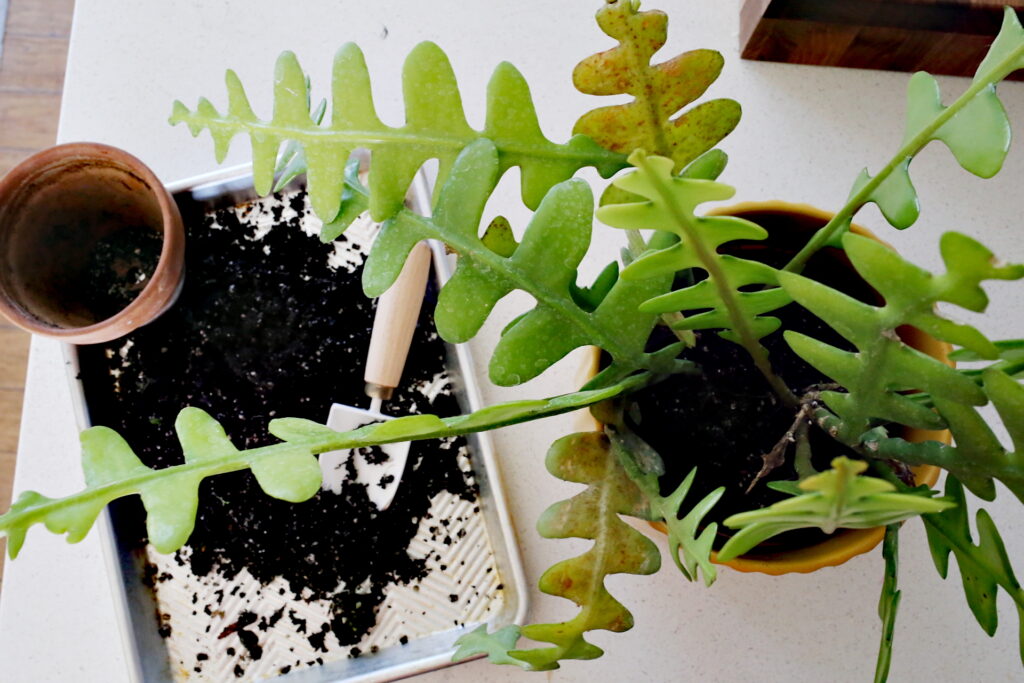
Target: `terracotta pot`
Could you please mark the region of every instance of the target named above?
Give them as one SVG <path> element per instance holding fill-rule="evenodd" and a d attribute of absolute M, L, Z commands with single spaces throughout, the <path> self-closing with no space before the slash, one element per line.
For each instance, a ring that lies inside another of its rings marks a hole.
<path fill-rule="evenodd" d="M 71 143 L 50 148 L 29 157 L 0 180 L 0 310 L 11 322 L 28 331 L 74 343 L 98 343 L 118 338 L 156 318 L 174 302 L 183 280 L 184 230 L 177 206 L 155 174 L 138 159 L 117 148 L 94 143 Z M 122 310 L 102 316 L 82 301 L 83 280 L 94 266 L 96 245 L 123 230 L 149 230 L 159 235 L 162 240 L 157 264 L 149 277 L 139 281 L 139 292 Z"/>
<path fill-rule="evenodd" d="M 856 556 L 871 551 L 880 543 L 884 535 L 884 527 L 868 529 L 840 529 L 823 542 L 804 548 L 739 557 L 727 562 L 718 562 L 714 551 L 711 556 L 713 561 L 743 572 L 757 572 L 775 575 L 790 573 L 808 573 L 824 567 L 839 565 Z M 773 201 L 763 202 L 750 202 L 714 210 L 712 214 L 738 216 L 760 224 L 766 218 L 784 222 L 798 234 L 809 234 L 826 223 L 833 215 L 807 205 Z M 951 347 L 913 328 L 899 329 L 900 337 L 909 345 L 952 366 L 947 357 Z M 912 442 L 932 440 L 949 443 L 951 437 L 948 431 L 937 432 L 905 428 L 899 435 Z M 935 485 L 941 470 L 933 465 L 914 468 L 917 484 Z M 600 351 L 596 348 L 588 363 L 587 376 L 593 376 L 599 368 Z M 877 239 L 871 232 L 855 224 L 851 231 Z M 664 523 L 652 523 L 653 528 L 666 532 Z"/>

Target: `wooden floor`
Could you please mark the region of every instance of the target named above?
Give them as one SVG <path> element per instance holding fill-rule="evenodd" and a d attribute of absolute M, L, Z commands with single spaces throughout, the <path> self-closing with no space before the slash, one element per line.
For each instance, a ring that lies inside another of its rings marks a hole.
<path fill-rule="evenodd" d="M 31 153 L 54 144 L 56 135 L 74 0 L 9 0 L 0 67 L 0 176 Z M 0 511 L 7 509 L 10 500 L 30 336 L 0 319 L 0 453 Z M 3 557 L 0 553 L 0 580 L 2 580 Z M 0 538 L 0 552 L 6 544 Z"/>

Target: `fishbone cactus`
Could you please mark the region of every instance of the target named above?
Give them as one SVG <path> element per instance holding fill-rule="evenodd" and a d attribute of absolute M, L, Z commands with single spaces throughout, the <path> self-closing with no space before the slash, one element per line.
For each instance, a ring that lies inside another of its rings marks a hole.
<path fill-rule="evenodd" d="M 629 156 L 636 170 L 616 180 L 617 187 L 638 197 L 641 201 L 602 206 L 598 211 L 598 219 L 613 227 L 636 230 L 647 228 L 666 232 L 679 238 L 672 246 L 647 252 L 623 270 L 622 279 L 629 281 L 668 276 L 692 268 L 705 270 L 707 278 L 694 285 L 649 299 L 638 306 L 641 312 L 660 313 L 684 310 L 698 312 L 680 320 L 673 327 L 686 330 L 722 329 L 721 336 L 744 346 L 769 382 L 782 397 L 792 400 L 790 389 L 771 371 L 767 352 L 759 342 L 760 338 L 778 329 L 780 322 L 776 317 L 762 316 L 790 302 L 790 295 L 777 286 L 776 270 L 768 265 L 718 252 L 722 244 L 740 239 L 761 240 L 768 236 L 764 229 L 746 220 L 727 216 L 696 216 L 696 207 L 706 202 L 727 199 L 734 194 L 734 188 L 719 182 L 672 175 L 673 161 L 664 157 L 649 157 L 639 150 Z M 758 291 L 740 291 L 751 285 L 765 285 Z"/>
<path fill-rule="evenodd" d="M 193 111 L 177 100 L 169 122 L 186 124 L 194 136 L 207 128 L 213 137 L 217 161 L 224 159 L 234 135 L 246 133 L 252 141 L 255 190 L 264 195 L 272 189 L 279 148 L 288 140 L 298 142 L 305 157 L 310 197 L 315 211 L 326 223 L 337 217 L 341 203 L 345 165 L 355 148 L 371 149 L 373 159 L 369 178 L 371 215 L 382 221 L 401 209 L 407 189 L 420 166 L 432 157 L 439 160 L 438 184 L 444 183 L 458 154 L 472 142 L 485 137 L 499 150 L 500 174 L 515 165 L 522 169 L 522 198 L 529 207 L 536 207 L 548 189 L 584 166 L 594 166 L 606 177 L 624 166 L 625 156 L 606 150 L 584 135 L 575 135 L 562 146 L 548 141 L 541 132 L 527 83 L 516 68 L 505 62 L 497 67 L 488 87 L 486 124 L 481 132 L 467 124 L 454 74 L 444 51 L 429 41 L 415 47 L 404 64 L 403 79 L 407 124 L 396 128 L 383 124 L 377 116 L 371 93 L 370 79 L 362 52 L 355 44 L 345 44 L 334 59 L 329 124 L 319 126 L 311 115 L 307 80 L 293 52 L 282 53 L 275 68 L 273 117 L 267 122 L 256 117 L 239 77 L 231 69 L 225 74 L 229 108 L 222 114 L 204 97 Z"/>
<path fill-rule="evenodd" d="M 998 349 L 974 327 L 948 320 L 935 312 L 935 303 L 948 302 L 979 313 L 985 309 L 989 300 L 980 285 L 986 279 L 1016 280 L 1024 276 L 1024 265 L 998 265 L 990 251 L 972 238 L 953 232 L 944 234 L 939 247 L 948 272 L 938 277 L 912 264 L 887 247 L 871 239 L 853 234 L 844 235 L 843 245 L 855 268 L 885 299 L 885 306 L 869 306 L 813 280 L 790 273 L 780 273 L 779 282 L 796 301 L 812 311 L 858 348 L 856 353 L 840 349 L 797 332 L 787 330 L 786 339 L 794 350 L 809 363 L 847 389 L 847 393 L 823 392 L 823 400 L 840 421 L 831 427 L 842 442 L 855 447 L 878 439 L 867 432 L 881 421 L 893 421 L 923 429 L 944 429 L 948 423 L 943 417 L 901 391 L 923 390 L 935 400 L 974 407 L 986 403 L 985 393 L 973 379 L 902 343 L 895 332 L 900 325 L 913 325 L 944 341 L 966 347 L 987 358 L 998 358 Z"/>
<path fill-rule="evenodd" d="M 30 526 L 43 523 L 52 533 L 66 534 L 70 543 L 82 541 L 104 507 L 115 499 L 139 493 L 148 512 L 147 523 L 151 542 L 161 553 L 174 551 L 186 542 L 194 526 L 200 481 L 206 477 L 250 468 L 267 494 L 291 502 L 305 501 L 319 490 L 322 476 L 314 454 L 357 447 L 468 434 L 579 409 L 650 381 L 650 375 L 636 375 L 611 386 L 542 400 L 526 400 L 493 405 L 470 414 L 443 419 L 433 415 L 412 415 L 342 433 L 306 419 L 282 418 L 271 421 L 270 432 L 285 443 L 240 451 L 231 444 L 220 424 L 202 410 L 194 407 L 183 409 L 174 424 L 184 453 L 184 464 L 155 470 L 144 466 L 121 436 L 107 427 L 92 427 L 82 433 L 82 461 L 87 488 L 59 500 L 26 490 L 0 518 L 0 536 L 8 537 L 8 552 L 13 559 L 20 551 Z"/>
<path fill-rule="evenodd" d="M 939 513 L 954 506 L 952 502 L 921 495 L 898 492 L 895 485 L 875 477 L 861 476 L 867 468 L 867 463 L 840 457 L 832 460 L 832 469 L 800 481 L 799 488 L 803 493 L 765 508 L 732 515 L 723 522 L 725 526 L 741 529 L 722 548 L 717 558 L 722 561 L 731 560 L 747 552 L 763 541 L 787 531 L 804 528 L 818 528 L 829 534 L 841 528 L 862 529 L 888 525 L 927 513 Z"/>
<path fill-rule="evenodd" d="M 631 102 L 596 109 L 585 114 L 577 121 L 573 132 L 588 135 L 608 149 L 628 154 L 637 149 L 671 157 L 676 172 L 716 145 L 734 129 L 741 117 L 741 105 L 730 99 L 716 99 L 705 102 L 677 116 L 679 111 L 699 98 L 718 77 L 724 64 L 722 56 L 713 50 L 697 50 L 681 54 L 663 63 L 650 65 L 651 58 L 666 42 L 668 17 L 660 11 L 640 12 L 638 0 L 613 0 L 597 12 L 597 21 L 603 32 L 620 42 L 610 50 L 589 56 L 577 65 L 573 74 L 573 81 L 578 90 L 587 94 L 603 96 L 625 94 L 634 98 Z"/>
<path fill-rule="evenodd" d="M 579 605 L 580 611 L 572 620 L 562 623 L 528 625 L 520 630 L 522 636 L 552 645 L 531 649 L 513 649 L 515 630 L 502 630 L 488 637 L 481 631 L 460 639 L 459 659 L 487 652 L 493 661 L 517 665 L 533 670 L 555 669 L 562 659 L 594 659 L 604 651 L 584 638 L 587 631 L 602 629 L 619 632 L 629 630 L 633 624 L 631 613 L 609 593 L 604 583 L 606 577 L 616 573 L 651 574 L 660 569 L 660 556 L 655 544 L 621 519 L 620 515 L 647 516 L 646 499 L 623 469 L 605 434 L 594 432 L 574 434 L 554 442 L 545 461 L 550 472 L 559 478 L 588 485 L 585 490 L 571 499 L 557 503 L 544 512 L 538 523 L 539 533 L 548 538 L 580 538 L 593 540 L 595 544 L 583 554 L 552 566 L 541 577 L 540 588 L 543 592 L 564 597 Z"/>
<path fill-rule="evenodd" d="M 411 248 L 422 239 L 439 239 L 460 256 L 456 272 L 440 292 L 435 318 L 441 336 L 451 342 L 465 342 L 477 332 L 499 299 L 517 288 L 529 292 L 537 301 L 536 307 L 513 322 L 504 331 L 490 362 L 491 379 L 501 385 L 517 384 L 532 379 L 575 348 L 592 343 L 606 350 L 625 374 L 637 368 L 680 370 L 687 366 L 673 361 L 678 349 L 670 347 L 649 354 L 644 347 L 657 316 L 639 309 L 641 302 L 668 289 L 672 279 L 666 274 L 637 282 L 620 279 L 589 293 L 583 306 L 577 301 L 581 291 L 575 287 L 577 267 L 590 244 L 593 200 L 588 184 L 572 179 L 556 185 L 541 202 L 520 243 L 476 234 L 484 209 L 500 173 L 498 154 L 490 140 L 482 139 L 468 146 L 457 158 L 449 181 L 441 188 L 433 218 L 428 219 L 403 210 L 384 223 L 369 255 L 362 279 L 368 296 L 377 296 L 387 290 L 398 275 Z M 366 192 L 351 178 L 348 186 L 357 194 Z"/>
<path fill-rule="evenodd" d="M 875 203 L 890 224 L 899 229 L 907 228 L 916 221 L 920 212 L 919 200 L 909 174 L 910 165 L 915 156 L 932 141 L 942 141 L 964 169 L 982 178 L 992 177 L 1000 170 L 1008 150 L 1011 136 L 1010 124 L 995 87 L 1015 70 L 1024 69 L 1024 30 L 1014 9 L 1006 7 L 1001 29 L 967 90 L 948 107 L 942 104 L 938 84 L 930 74 L 919 72 L 912 77 L 908 86 L 906 124 L 903 144 L 886 165 L 873 177 L 864 169 L 857 178 L 845 205 L 786 266 L 785 270 L 799 272 L 812 254 L 827 244 L 836 243 L 849 228 L 853 217 L 867 203 Z"/>

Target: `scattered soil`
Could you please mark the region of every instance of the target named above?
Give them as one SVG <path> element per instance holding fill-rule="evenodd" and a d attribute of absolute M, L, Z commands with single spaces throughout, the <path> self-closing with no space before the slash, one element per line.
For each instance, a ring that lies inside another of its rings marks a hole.
<path fill-rule="evenodd" d="M 301 417 L 325 422 L 332 402 L 367 406 L 362 375 L 375 304 L 361 293 L 361 268 L 328 267 L 328 259 L 336 250 L 299 229 L 305 197 L 293 196 L 289 212 L 281 202 L 272 203 L 271 230 L 264 234 L 226 208 L 206 216 L 193 206 L 182 206 L 187 228 L 185 287 L 176 305 L 156 321 L 115 342 L 78 348 L 92 424 L 103 424 L 120 431 L 147 465 L 158 467 L 180 464 L 183 459 L 172 427 L 177 413 L 185 406 L 199 406 L 220 420 L 238 448 L 250 448 L 277 442 L 266 429 L 274 417 Z M 470 476 L 460 469 L 455 456 L 463 440 L 414 442 L 394 503 L 382 513 L 369 501 L 365 484 L 346 480 L 339 495 L 325 490 L 306 503 L 291 504 L 265 496 L 249 471 L 223 475 L 202 482 L 197 526 L 189 541 L 190 550 L 176 556 L 198 576 L 218 572 L 230 578 L 244 568 L 264 584 L 281 575 L 296 595 L 333 601 L 331 621 L 305 625 L 311 643 L 331 632 L 342 645 L 356 644 L 376 622 L 376 611 L 390 583 L 405 584 L 424 575 L 424 561 L 410 558 L 406 548 L 437 494 L 444 491 L 472 500 L 477 492 Z M 455 396 L 443 391 L 429 402 L 413 388 L 445 371 L 446 348 L 434 331 L 432 316 L 437 294 L 431 281 L 411 348 L 403 382 L 385 408 L 391 415 L 425 412 L 446 416 L 460 413 Z M 117 514 L 119 535 L 131 534 L 143 543 L 142 509 L 136 500 L 127 500 Z M 253 660 L 261 656 L 258 633 L 269 625 L 238 622 L 231 644 L 246 648 Z M 218 606 L 199 603 L 197 610 L 214 614 Z M 384 454 L 370 449 L 363 456 L 376 459 Z M 348 460 L 349 474 L 354 474 L 356 455 Z"/>
<path fill-rule="evenodd" d="M 790 447 L 785 463 L 760 481 L 749 494 L 745 492 L 763 466 L 762 454 L 769 452 L 792 425 L 796 412 L 781 403 L 742 347 L 712 332 L 699 332 L 696 346 L 683 354 L 704 368 L 700 376 L 677 375 L 634 396 L 630 410 L 634 430 L 662 456 L 667 471 L 661 482 L 665 495 L 676 488 L 693 467 L 699 468 L 687 501 L 692 504 L 722 485 L 726 493 L 705 520 L 720 522 L 734 513 L 766 506 L 789 496 L 766 487 L 769 481 L 797 479 Z M 783 321 L 780 330 L 762 339 L 776 372 L 799 397 L 809 389 L 831 381 L 790 351 L 780 331 L 791 328 L 850 351 L 851 345 L 818 318 L 794 303 L 772 314 Z M 803 272 L 868 303 L 877 303 L 877 294 L 863 281 L 850 282 L 848 274 L 853 272 L 841 251 L 829 248 L 819 253 Z M 735 244 L 732 253 L 781 267 L 802 241 L 778 239 L 784 220 L 775 214 L 747 218 L 765 226 L 773 236 L 772 243 L 748 242 Z M 827 469 L 832 459 L 840 455 L 859 458 L 854 452 L 836 443 L 816 426 L 810 432 L 814 468 Z M 767 552 L 812 544 L 824 538 L 821 532 L 800 530 L 779 536 L 761 546 Z M 668 329 L 660 325 L 651 337 L 651 348 L 658 348 L 677 340 Z M 720 531 L 719 545 L 729 536 L 728 531 Z"/>

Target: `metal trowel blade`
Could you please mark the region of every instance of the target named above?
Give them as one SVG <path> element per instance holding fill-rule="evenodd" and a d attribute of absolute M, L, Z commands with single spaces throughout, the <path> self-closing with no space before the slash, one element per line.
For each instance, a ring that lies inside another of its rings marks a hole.
<path fill-rule="evenodd" d="M 393 500 L 403 474 L 411 442 L 401 442 L 378 446 L 388 456 L 383 462 L 375 464 L 367 461 L 366 457 L 357 454 L 355 465 L 356 481 L 365 484 L 369 498 L 379 510 L 386 510 Z M 371 423 L 387 421 L 395 418 L 377 412 L 340 404 L 333 403 L 326 426 L 339 431 L 349 431 Z M 323 476 L 323 489 L 340 493 L 342 484 L 347 478 L 346 462 L 352 455 L 351 448 L 321 454 L 319 460 Z"/>

